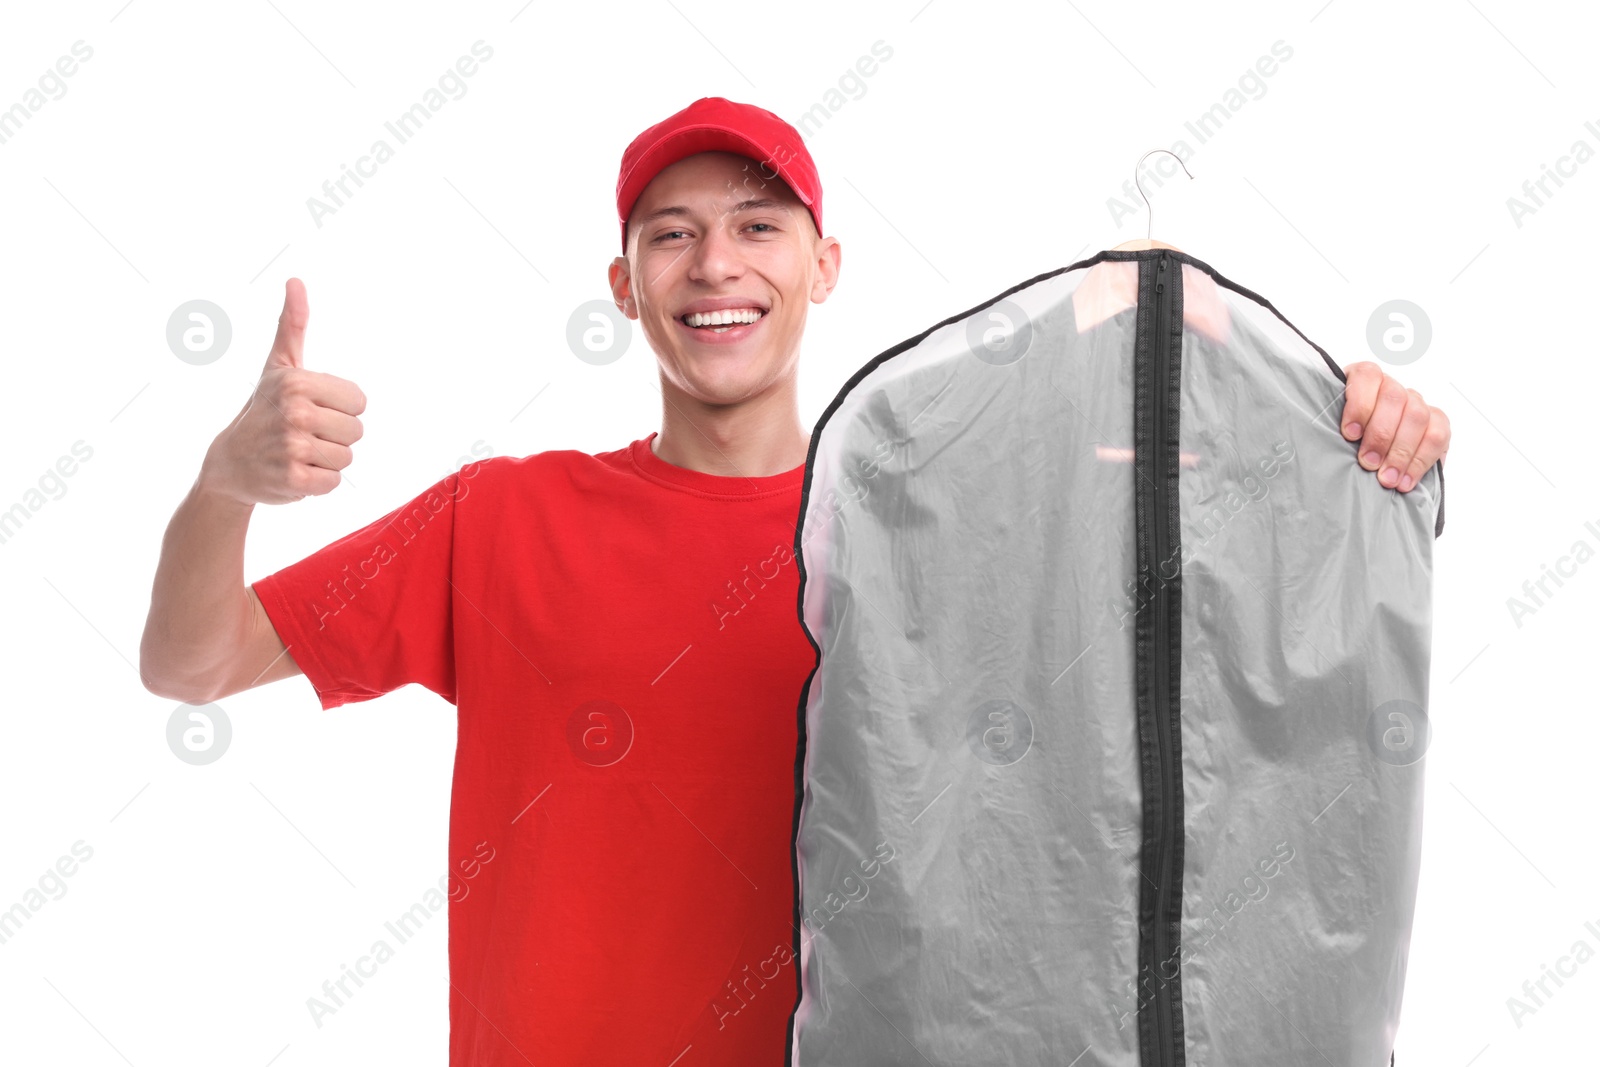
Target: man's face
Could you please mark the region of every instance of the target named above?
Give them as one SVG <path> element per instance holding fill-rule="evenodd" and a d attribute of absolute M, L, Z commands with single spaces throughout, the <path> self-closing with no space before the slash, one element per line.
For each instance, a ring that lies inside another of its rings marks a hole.
<path fill-rule="evenodd" d="M 839 242 L 818 237 L 809 211 L 786 184 L 754 160 L 727 152 L 705 152 L 684 158 L 659 172 L 635 203 L 628 226 L 628 256 L 615 259 L 609 271 L 614 296 L 628 317 L 639 320 L 668 381 L 708 405 L 739 403 L 794 375 L 808 303 L 824 301 L 837 279 Z M 708 325 L 711 312 L 725 321 Z"/>

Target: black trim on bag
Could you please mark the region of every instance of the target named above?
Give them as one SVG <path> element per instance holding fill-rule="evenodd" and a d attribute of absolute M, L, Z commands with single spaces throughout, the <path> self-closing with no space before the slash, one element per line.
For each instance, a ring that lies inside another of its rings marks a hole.
<path fill-rule="evenodd" d="M 1177 259 L 1207 273 L 1216 283 L 1258 303 L 1271 312 L 1310 346 L 1318 352 L 1340 382 L 1344 384 L 1347 380 L 1346 374 L 1327 352 L 1314 342 L 1289 320 L 1268 300 L 1258 294 L 1235 283 L 1218 273 L 1208 264 L 1184 253 L 1173 250 L 1167 250 Z M 1443 457 L 1434 463 L 1438 473 L 1439 487 L 1439 499 L 1434 533 L 1436 539 L 1442 534 L 1445 518 L 1444 510 L 1445 498 Z M 1351 447 L 1357 448 L 1360 442 L 1354 442 Z"/>

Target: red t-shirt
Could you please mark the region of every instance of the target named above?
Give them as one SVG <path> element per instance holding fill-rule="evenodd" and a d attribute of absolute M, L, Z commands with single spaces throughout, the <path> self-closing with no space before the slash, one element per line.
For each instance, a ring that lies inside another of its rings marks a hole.
<path fill-rule="evenodd" d="M 456 705 L 458 729 L 449 829 L 450 1066 L 749 1067 L 783 1063 L 788 1017 L 797 995 L 791 849 L 798 703 L 816 654 L 799 626 L 794 539 L 804 467 L 762 478 L 718 476 L 671 465 L 653 453 L 651 436 L 596 456 L 569 450 L 487 459 L 449 475 L 409 503 L 252 586 L 326 710 L 417 682 Z"/>

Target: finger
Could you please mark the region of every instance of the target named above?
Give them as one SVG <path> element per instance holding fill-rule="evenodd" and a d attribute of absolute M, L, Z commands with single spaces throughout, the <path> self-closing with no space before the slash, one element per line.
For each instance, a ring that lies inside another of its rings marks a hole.
<path fill-rule="evenodd" d="M 363 428 L 360 419 L 346 413 L 319 405 L 313 408 L 306 416 L 301 424 L 307 433 L 320 440 L 347 446 L 352 445 L 363 436 Z"/>
<path fill-rule="evenodd" d="M 366 398 L 362 390 L 351 381 L 334 375 L 321 372 L 306 372 L 295 377 L 304 379 L 301 385 L 305 391 L 303 395 L 317 404 L 353 416 L 360 416 L 365 410 Z"/>
<path fill-rule="evenodd" d="M 285 298 L 275 338 L 267 360 L 267 367 L 303 367 L 303 352 L 304 334 L 309 315 L 308 304 L 304 285 L 300 279 L 291 277 L 285 284 Z"/>
<path fill-rule="evenodd" d="M 290 454 L 301 464 L 335 471 L 342 470 L 350 465 L 353 460 L 353 452 L 349 446 L 305 436 L 300 439 L 297 447 L 293 447 Z"/>
<path fill-rule="evenodd" d="M 1393 378 L 1385 374 L 1377 388 L 1377 400 L 1366 423 L 1358 451 L 1359 464 L 1367 470 L 1376 471 L 1392 445 L 1409 397 L 1405 388 Z"/>
<path fill-rule="evenodd" d="M 1393 439 L 1385 455 L 1379 471 L 1379 483 L 1389 488 L 1397 488 L 1402 476 L 1410 467 L 1419 450 L 1428 425 L 1430 409 L 1421 400 L 1420 394 L 1413 390 L 1406 390 L 1406 406 L 1402 414 Z"/>
<path fill-rule="evenodd" d="M 309 495 L 314 496 L 323 495 L 340 485 L 341 477 L 337 471 L 320 467 L 299 464 L 290 475 L 290 490 L 303 496 Z"/>
<path fill-rule="evenodd" d="M 1369 421 L 1383 375 L 1382 368 L 1370 361 L 1362 361 L 1346 366 L 1345 402 L 1341 418 L 1342 435 L 1348 440 L 1355 441 L 1359 439 Z"/>
<path fill-rule="evenodd" d="M 1441 409 L 1429 406 L 1429 421 L 1417 454 L 1403 473 L 1398 487 L 1403 492 L 1409 491 L 1424 475 L 1435 462 L 1442 460 L 1448 448 L 1450 439 L 1450 426 L 1448 418 Z"/>

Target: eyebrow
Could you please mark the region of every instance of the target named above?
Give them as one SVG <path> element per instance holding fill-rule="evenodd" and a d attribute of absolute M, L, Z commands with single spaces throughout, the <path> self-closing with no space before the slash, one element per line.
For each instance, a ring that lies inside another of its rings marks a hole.
<path fill-rule="evenodd" d="M 688 216 L 692 214 L 691 208 L 680 205 L 672 205 L 656 210 L 638 220 L 641 227 L 646 226 L 653 222 L 672 216 Z M 729 214 L 750 210 L 777 209 L 785 207 L 784 203 L 768 198 L 754 198 L 741 201 L 728 210 Z"/>

